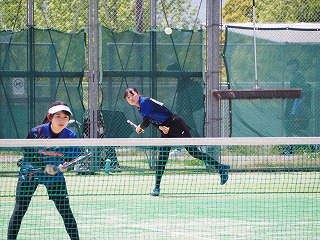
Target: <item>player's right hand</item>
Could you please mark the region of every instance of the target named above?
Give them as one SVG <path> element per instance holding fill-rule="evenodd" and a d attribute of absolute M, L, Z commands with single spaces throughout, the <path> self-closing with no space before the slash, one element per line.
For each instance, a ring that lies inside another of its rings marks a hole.
<path fill-rule="evenodd" d="M 139 134 L 143 133 L 144 131 L 140 126 L 139 124 L 136 128 L 136 132 Z"/>
<path fill-rule="evenodd" d="M 60 164 L 58 167 L 61 172 L 66 172 L 67 170 L 67 168 L 62 165 L 64 164 Z"/>

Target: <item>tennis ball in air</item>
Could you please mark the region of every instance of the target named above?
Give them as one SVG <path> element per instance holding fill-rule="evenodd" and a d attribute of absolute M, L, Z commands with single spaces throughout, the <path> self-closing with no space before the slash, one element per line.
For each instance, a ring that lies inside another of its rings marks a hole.
<path fill-rule="evenodd" d="M 166 27 L 168 28 L 164 28 L 166 29 L 164 30 L 167 35 L 170 35 L 172 33 L 172 29 L 170 27 Z"/>

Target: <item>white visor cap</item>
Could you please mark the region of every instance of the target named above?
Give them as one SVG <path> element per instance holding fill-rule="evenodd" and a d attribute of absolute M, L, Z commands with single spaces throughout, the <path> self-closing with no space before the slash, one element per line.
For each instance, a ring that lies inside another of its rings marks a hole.
<path fill-rule="evenodd" d="M 69 112 L 72 116 L 72 113 L 69 107 L 64 105 L 59 105 L 51 107 L 48 111 L 49 114 L 54 114 L 60 111 L 64 111 Z"/>

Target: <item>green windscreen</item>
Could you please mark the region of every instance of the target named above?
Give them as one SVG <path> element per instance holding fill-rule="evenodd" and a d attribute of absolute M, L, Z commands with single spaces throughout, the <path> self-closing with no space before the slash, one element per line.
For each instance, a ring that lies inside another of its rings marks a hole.
<path fill-rule="evenodd" d="M 101 27 L 101 55 L 102 77 L 101 82 L 103 93 L 102 108 L 107 136 L 109 131 L 111 137 L 139 137 L 136 133 L 127 129 L 127 125 L 126 118 L 137 124 L 141 123 L 142 119 L 136 108 L 129 105 L 123 97 L 125 89 L 129 87 L 136 87 L 144 97 L 151 97 L 161 102 L 175 113 L 182 117 L 190 127 L 193 136 L 203 136 L 204 132 L 204 92 L 203 69 L 203 37 L 204 33 L 201 31 L 179 30 L 173 30 L 172 35 L 167 35 L 162 31 L 151 31 L 143 33 L 139 33 L 132 31 L 128 31 L 120 33 L 115 33 L 106 28 Z M 149 127 L 142 137 L 152 137 L 158 134 L 154 128 Z"/>
<path fill-rule="evenodd" d="M 318 109 L 320 80 L 320 32 L 315 29 L 261 28 L 252 28 L 228 26 L 226 30 L 224 57 L 227 69 L 227 82 L 228 88 L 237 90 L 254 88 L 256 76 L 259 84 L 259 87 L 263 89 L 279 89 L 302 88 L 302 99 L 257 99 L 253 100 L 241 99 L 231 100 L 231 136 L 236 137 L 240 136 L 243 137 L 304 136 L 319 136 L 320 132 L 319 125 L 319 113 Z M 254 45 L 254 38 L 256 38 L 256 45 Z M 256 55 L 253 47 L 256 46 Z M 257 69 L 257 75 L 254 73 Z"/>
<path fill-rule="evenodd" d="M 0 129 L 0 138 L 25 138 L 29 130 L 33 127 L 42 123 L 52 102 L 56 100 L 65 101 L 70 106 L 73 113 L 72 118 L 82 123 L 84 109 L 82 99 L 82 79 L 84 74 L 85 62 L 85 35 L 84 31 L 72 34 L 55 31 L 48 29 L 42 29 L 30 28 L 19 32 L 5 31 L 0 32 L 0 120 L 1 124 Z M 78 128 L 76 133 L 81 134 Z"/>

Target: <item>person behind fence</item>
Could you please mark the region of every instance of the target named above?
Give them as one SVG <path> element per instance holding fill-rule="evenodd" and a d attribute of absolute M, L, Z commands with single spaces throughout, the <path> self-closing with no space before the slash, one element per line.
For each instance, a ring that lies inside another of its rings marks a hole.
<path fill-rule="evenodd" d="M 192 78 L 184 73 L 183 73 L 181 68 L 177 62 L 173 62 L 167 66 L 167 71 L 175 71 L 177 75 L 176 77 L 177 81 L 176 100 L 176 114 L 180 116 L 191 128 L 192 134 L 194 137 L 198 137 L 203 136 L 200 129 L 197 131 L 195 116 L 200 117 L 198 116 L 204 117 L 204 91 L 203 87 L 204 87 L 202 82 Z"/>
<path fill-rule="evenodd" d="M 31 147 L 29 148 L 24 148 L 24 156 L 22 160 L 18 162 L 20 169 L 16 192 L 15 207 L 8 226 L 8 239 L 16 239 L 19 232 L 23 217 L 27 211 L 33 195 L 39 184 L 43 184 L 46 188 L 49 196 L 49 199 L 53 201 L 64 222 L 65 227 L 70 239 L 75 240 L 79 239 L 78 227 L 70 206 L 64 173 L 67 169 L 62 167 L 63 161 L 70 161 L 80 155 L 80 147 L 39 147 L 35 148 Z M 78 138 L 75 133 L 67 128 L 68 122 L 72 113 L 67 104 L 61 101 L 55 101 L 50 107 L 46 117 L 48 121 L 44 120 L 45 123 L 31 129 L 27 136 L 27 139 L 69 138 Z M 48 211 L 46 208 L 44 212 Z"/>
<path fill-rule="evenodd" d="M 101 157 L 99 162 L 98 163 L 100 169 L 104 169 L 105 167 L 106 161 L 107 159 L 111 160 L 110 167 L 111 171 L 121 172 L 121 167 L 118 160 L 115 147 L 109 146 L 110 147 L 106 146 L 105 147 L 99 148 L 95 150 L 95 151 L 99 153 Z M 105 136 L 105 129 L 104 131 L 105 126 L 103 118 L 101 111 L 99 111 L 98 116 L 98 137 L 100 138 L 104 138 Z M 86 117 L 83 132 L 83 134 L 85 138 L 89 138 L 90 128 L 90 119 Z M 85 168 L 81 170 L 90 170 Z M 90 167 L 89 165 L 88 168 Z"/>
<path fill-rule="evenodd" d="M 141 96 L 140 92 L 135 88 L 127 88 L 124 93 L 124 97 L 131 106 L 136 106 L 143 119 L 141 123 L 136 128 L 136 132 L 140 134 L 151 124 L 157 128 L 161 133 L 161 138 L 190 138 L 191 136 L 189 127 L 182 118 L 173 113 L 160 102 L 151 98 Z M 184 146 L 190 155 L 201 160 L 213 170 L 214 168 L 218 170 L 220 175 L 220 184 L 223 185 L 228 181 L 228 173 L 230 166 L 226 164 L 222 164 L 217 161 L 207 154 L 201 151 L 196 146 Z M 156 177 L 155 186 L 151 194 L 153 196 L 160 196 L 160 187 L 161 181 L 169 155 L 171 147 L 169 146 L 162 146 L 159 150 L 159 154 L 156 169 Z"/>
<path fill-rule="evenodd" d="M 286 136 L 289 137 L 295 136 L 299 136 L 303 135 L 303 131 L 309 126 L 309 120 L 307 114 L 307 109 L 309 104 L 306 103 L 309 98 L 308 94 L 309 94 L 308 86 L 309 86 L 306 82 L 300 66 L 300 60 L 293 58 L 287 62 L 287 68 L 291 75 L 290 88 L 302 88 L 302 96 L 299 98 L 293 98 L 287 99 L 285 110 L 285 128 Z M 287 146 L 286 150 L 283 152 L 291 154 L 293 153 L 293 146 Z"/>

